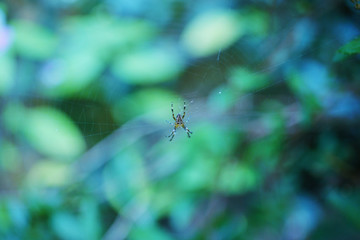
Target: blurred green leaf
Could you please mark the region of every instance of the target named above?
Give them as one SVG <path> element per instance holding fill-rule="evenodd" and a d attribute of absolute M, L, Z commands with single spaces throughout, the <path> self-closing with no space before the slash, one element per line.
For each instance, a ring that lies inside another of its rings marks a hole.
<path fill-rule="evenodd" d="M 218 188 L 219 190 L 229 194 L 242 194 L 248 191 L 252 190 L 258 185 L 259 177 L 255 170 L 250 166 L 244 164 L 236 163 L 230 163 L 221 170 L 220 178 L 218 184 Z"/>
<path fill-rule="evenodd" d="M 3 238 L 7 238 L 4 236 L 15 236 L 20 237 L 27 224 L 28 219 L 26 206 L 18 199 L 14 197 L 3 197 L 0 201 L 0 236 Z"/>
<path fill-rule="evenodd" d="M 219 162 L 217 159 L 213 159 L 206 154 L 194 154 L 193 160 L 188 162 L 177 174 L 177 184 L 178 184 L 177 188 L 190 191 L 201 190 L 212 190 L 215 179 L 218 171 L 219 166 Z"/>
<path fill-rule="evenodd" d="M 81 213 L 80 220 L 82 224 L 84 231 L 83 237 L 87 240 L 95 240 L 100 239 L 101 229 L 102 224 L 99 224 L 99 220 L 100 218 L 99 214 L 99 210 L 96 202 L 95 199 L 91 198 L 90 199 L 84 198 L 81 204 Z"/>
<path fill-rule="evenodd" d="M 239 67 L 233 69 L 230 73 L 230 75 L 229 80 L 231 85 L 235 87 L 240 91 L 244 93 L 251 92 L 258 90 L 266 86 L 269 82 L 268 76 L 264 74 L 253 72 L 245 68 Z"/>
<path fill-rule="evenodd" d="M 261 119 L 261 122 L 266 129 L 266 130 L 271 136 L 284 137 L 285 133 L 286 126 L 286 122 L 284 118 L 284 115 L 283 110 L 285 106 L 279 102 L 271 100 L 267 100 L 262 106 L 264 115 Z"/>
<path fill-rule="evenodd" d="M 26 110 L 26 119 L 24 119 L 23 128 L 24 135 L 30 144 L 38 151 L 49 156 L 65 160 L 70 160 L 82 153 L 85 149 L 85 143 L 78 128 L 74 124 L 66 115 L 59 111 L 52 108 L 42 107 L 30 109 Z"/>
<path fill-rule="evenodd" d="M 38 162 L 31 168 L 27 178 L 27 184 L 29 188 L 36 187 L 56 187 L 63 186 L 68 183 L 71 179 L 72 173 L 70 166 L 68 164 L 64 163 L 49 160 L 43 161 Z"/>
<path fill-rule="evenodd" d="M 153 192 L 157 193 L 153 195 L 151 199 L 152 202 L 151 207 L 153 212 L 159 217 L 165 216 L 172 210 L 173 206 L 173 205 L 176 201 L 178 196 L 172 187 L 172 185 L 168 182 L 166 183 L 162 183 L 158 184 L 161 186 L 154 187 Z"/>
<path fill-rule="evenodd" d="M 14 62 L 11 56 L 4 54 L 2 56 L 0 52 L 0 96 L 5 94 L 10 90 L 14 83 L 14 77 L 15 67 Z"/>
<path fill-rule="evenodd" d="M 257 9 L 246 9 L 245 11 L 241 13 L 241 21 L 243 22 L 242 26 L 244 26 L 244 31 L 248 34 L 253 34 L 259 36 L 264 36 L 268 34 L 269 30 L 269 25 L 270 21 L 268 13 L 264 11 Z"/>
<path fill-rule="evenodd" d="M 55 97 L 56 96 L 65 96 L 72 95 L 82 90 L 100 75 L 104 68 L 104 63 L 94 54 L 90 50 L 85 52 L 80 52 L 61 56 L 58 58 L 50 61 L 44 66 L 42 75 L 41 88 L 43 95 Z"/>
<path fill-rule="evenodd" d="M 83 230 L 80 222 L 77 217 L 72 214 L 69 213 L 64 211 L 57 211 L 53 217 L 52 215 L 51 223 L 52 227 L 56 233 L 60 238 L 61 239 L 74 240 L 78 240 L 87 239 L 83 234 Z"/>
<path fill-rule="evenodd" d="M 81 52 L 85 53 L 88 51 L 95 53 L 99 58 L 106 61 L 116 54 L 127 52 L 134 47 L 152 39 L 156 34 L 157 31 L 154 25 L 145 20 L 124 19 L 111 17 L 111 16 L 103 14 L 92 15 L 68 18 L 63 24 L 63 28 L 64 36 L 69 42 L 65 45 L 63 50 L 65 55 L 71 55 L 75 52 Z"/>
<path fill-rule="evenodd" d="M 8 201 L 7 208 L 13 225 L 15 230 L 21 230 L 25 229 L 28 223 L 28 211 L 27 207 L 20 199 L 13 197 L 14 198 L 9 198 Z"/>
<path fill-rule="evenodd" d="M 47 58 L 54 54 L 58 41 L 57 37 L 52 33 L 41 26 L 33 22 L 22 20 L 18 20 L 12 23 L 15 30 L 15 37 L 14 46 L 17 52 L 21 55 L 38 60 L 46 59 Z"/>
<path fill-rule="evenodd" d="M 339 49 L 337 51 L 335 54 L 334 59 L 334 61 L 340 61 L 351 55 L 360 53 L 360 38 L 357 38 L 349 42 L 343 46 Z"/>
<path fill-rule="evenodd" d="M 228 47 L 234 43 L 244 32 L 244 27 L 239 16 L 235 11 L 227 10 L 218 10 L 216 11 L 204 12 L 191 21 L 186 27 L 182 34 L 181 38 L 182 44 L 190 54 L 196 57 L 204 57 L 216 53 L 220 50 Z"/>
<path fill-rule="evenodd" d="M 11 143 L 11 142 L 6 141 L 2 141 L 1 143 L 0 141 L 0 169 L 10 172 L 18 169 L 20 165 L 20 155 L 19 151 L 16 146 Z"/>
<path fill-rule="evenodd" d="M 237 96 L 239 95 L 239 91 L 233 88 L 226 86 L 220 86 L 212 91 L 208 99 L 208 105 L 212 110 L 215 113 L 221 115 L 219 114 L 225 113 L 230 110 L 230 109 L 236 102 Z"/>
<path fill-rule="evenodd" d="M 296 71 L 292 71 L 288 76 L 287 75 L 288 79 L 286 82 L 295 95 L 299 97 L 304 108 L 304 117 L 306 121 L 304 122 L 309 123 L 310 123 L 313 115 L 318 112 L 321 108 L 319 101 L 319 100 L 315 94 L 305 85 L 301 75 L 300 73 Z"/>
<path fill-rule="evenodd" d="M 131 46 L 135 46 L 152 37 L 155 31 L 154 27 L 150 24 L 144 21 L 128 21 L 116 19 L 105 15 L 96 16 L 74 17 L 69 19 L 63 23 L 62 33 L 64 40 L 60 46 L 62 50 L 50 61 L 43 67 L 42 76 L 42 91 L 44 95 L 51 96 L 63 96 L 72 95 L 82 90 L 93 81 L 99 78 L 109 62 L 117 55 L 123 58 L 125 53 L 129 56 L 133 56 L 128 52 Z M 174 63 L 176 56 L 171 58 L 175 67 L 179 67 L 178 62 Z M 162 69 L 154 69 L 157 75 L 160 71 L 166 72 Z M 146 63 L 142 68 L 147 68 L 148 64 Z M 143 74 L 136 71 L 135 74 Z M 127 75 L 128 68 L 125 71 Z M 167 68 L 166 71 L 172 71 Z"/>
<path fill-rule="evenodd" d="M 15 102 L 12 102 L 6 105 L 2 115 L 2 120 L 7 129 L 8 130 L 14 134 L 18 134 L 21 130 L 23 126 L 23 123 L 26 118 L 25 117 L 25 113 L 26 111 L 24 107 L 20 104 Z"/>
<path fill-rule="evenodd" d="M 176 229 L 183 229 L 187 227 L 192 219 L 193 216 L 196 210 L 196 202 L 193 198 L 188 195 L 186 195 L 187 197 L 178 198 L 173 204 L 172 210 L 170 214 L 171 219 L 171 223 L 173 224 Z"/>
<path fill-rule="evenodd" d="M 196 133 L 194 129 L 194 135 L 191 140 L 192 142 L 192 147 L 197 148 L 191 150 L 195 151 L 200 145 L 202 150 L 210 154 L 214 157 L 222 157 L 231 152 L 234 148 L 236 143 L 237 143 L 241 140 L 240 136 L 230 129 L 226 127 L 217 125 L 218 124 L 207 122 L 203 122 L 193 127 L 196 131 Z"/>
<path fill-rule="evenodd" d="M 113 65 L 113 71 L 121 80 L 131 84 L 151 84 L 173 80 L 184 69 L 184 64 L 182 59 L 178 52 L 171 48 L 163 47 L 154 47 L 156 48 L 144 49 L 139 49 L 133 52 L 118 56 Z"/>
<path fill-rule="evenodd" d="M 157 88 L 146 88 L 138 91 L 129 96 L 122 99 L 116 104 L 113 111 L 116 118 L 120 121 L 122 121 L 134 118 L 138 116 L 141 116 L 155 123 L 159 123 L 163 122 L 167 119 L 171 119 L 171 103 L 177 96 L 170 92 L 163 89 Z"/>
<path fill-rule="evenodd" d="M 11 220 L 8 209 L 7 208 L 6 201 L 5 201 L 1 199 L 0 202 L 0 234 L 3 234 L 9 231 L 11 227 Z"/>
<path fill-rule="evenodd" d="M 88 51 L 88 54 L 80 53 L 72 55 L 68 55 L 61 59 L 63 62 L 65 67 L 64 71 L 65 87 L 68 87 L 63 91 L 68 91 L 72 92 L 72 91 L 81 89 L 98 76 L 99 76 L 104 67 L 104 66 L 100 59 L 98 59 L 96 55 Z"/>
<path fill-rule="evenodd" d="M 136 240 L 150 239 L 163 240 L 171 240 L 173 239 L 170 234 L 166 232 L 159 227 L 155 225 L 152 225 L 148 226 L 137 226 L 132 230 L 130 234 L 129 239 Z"/>
<path fill-rule="evenodd" d="M 142 159 L 138 151 L 130 148 L 120 152 L 116 157 L 106 168 L 104 172 L 104 187 L 106 195 L 110 203 L 118 210 L 123 210 L 124 206 L 132 200 L 143 201 L 141 200 L 147 201 L 139 195 L 144 195 L 146 193 L 147 181 L 144 167 L 142 163 Z"/>
<path fill-rule="evenodd" d="M 169 127 L 161 134 L 164 134 L 164 137 L 157 142 L 152 149 L 147 155 L 150 158 L 155 160 L 152 164 L 152 168 L 156 170 L 156 175 L 161 176 L 166 176 L 176 171 L 190 161 L 194 155 L 191 147 L 195 147 L 198 146 L 190 141 L 188 141 L 185 131 L 179 130 L 179 134 L 174 139 L 171 143 L 168 138 L 165 137 L 165 134 L 168 135 L 174 127 L 167 123 L 163 123 Z M 170 186 L 168 182 L 165 185 L 167 189 L 172 187 L 174 183 L 170 183 Z M 161 185 L 161 190 L 163 186 L 164 188 L 164 185 Z M 172 195 L 168 197 L 173 197 Z"/>

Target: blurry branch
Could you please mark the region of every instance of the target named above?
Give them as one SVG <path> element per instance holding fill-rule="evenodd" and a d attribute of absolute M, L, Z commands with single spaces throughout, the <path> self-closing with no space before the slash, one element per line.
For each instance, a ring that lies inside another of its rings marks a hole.
<path fill-rule="evenodd" d="M 102 239 L 105 240 L 119 240 L 126 239 L 130 232 L 132 227 L 136 222 L 140 220 L 142 216 L 146 213 L 147 209 L 147 204 L 139 204 L 138 200 L 137 202 L 138 196 L 133 196 L 133 197 L 129 202 L 122 210 L 123 214 L 121 215 L 119 214 L 113 223 L 109 228 L 107 232 L 104 235 Z"/>
<path fill-rule="evenodd" d="M 125 124 L 120 128 L 86 152 L 75 164 L 74 169 L 76 170 L 77 176 L 76 181 L 81 181 L 85 180 L 88 176 L 106 164 L 110 160 L 120 151 L 129 146 L 133 144 L 144 136 L 149 135 L 155 132 L 160 130 L 160 127 L 152 124 L 147 123 L 142 117 L 140 117 Z"/>

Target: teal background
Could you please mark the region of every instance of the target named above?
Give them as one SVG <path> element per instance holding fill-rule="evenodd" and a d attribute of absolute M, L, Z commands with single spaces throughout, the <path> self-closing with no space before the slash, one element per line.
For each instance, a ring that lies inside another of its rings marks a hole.
<path fill-rule="evenodd" d="M 360 104 L 359 91 L 360 13 L 351 1 L 284 1 L 268 0 L 246 1 L 135 0 L 131 1 L 99 0 L 9 0 L 0 2 L 0 239 L 256 239 L 260 240 L 343 239 L 360 239 Z M 176 113 L 182 113 L 184 100 L 187 106 L 185 124 L 194 133 L 190 139 L 182 129 L 177 130 L 175 138 L 170 142 L 168 136 L 172 130 L 171 102 Z"/>

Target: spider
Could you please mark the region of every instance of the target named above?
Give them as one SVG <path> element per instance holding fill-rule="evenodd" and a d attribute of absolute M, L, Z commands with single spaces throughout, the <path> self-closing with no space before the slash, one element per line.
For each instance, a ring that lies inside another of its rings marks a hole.
<path fill-rule="evenodd" d="M 185 125 L 184 120 L 186 107 L 186 103 L 184 101 L 184 111 L 182 117 L 180 113 L 178 114 L 177 115 L 175 119 L 175 117 L 173 107 L 173 103 L 171 103 L 171 106 L 172 116 L 175 122 L 174 124 L 174 128 L 171 133 L 168 137 L 169 139 L 170 137 L 170 141 L 172 141 L 176 133 L 176 129 L 180 127 L 182 127 L 186 132 L 189 138 L 190 138 L 192 133 Z"/>

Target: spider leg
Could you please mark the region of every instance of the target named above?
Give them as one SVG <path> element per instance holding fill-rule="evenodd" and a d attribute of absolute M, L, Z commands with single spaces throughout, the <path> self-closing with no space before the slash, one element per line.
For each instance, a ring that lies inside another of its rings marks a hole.
<path fill-rule="evenodd" d="M 176 131 L 174 128 L 171 133 L 168 137 L 169 139 L 170 137 L 170 141 L 172 141 L 176 133 Z"/>
<path fill-rule="evenodd" d="M 165 121 L 165 122 L 171 125 L 175 125 L 174 124 L 166 120 Z"/>
<path fill-rule="evenodd" d="M 174 115 L 173 104 L 174 103 L 171 103 L 171 107 L 172 115 L 173 118 L 176 122 L 176 119 Z"/>
<path fill-rule="evenodd" d="M 192 136 L 189 134 L 193 134 L 193 132 L 192 132 L 185 126 L 182 127 L 185 129 L 185 130 L 189 138 Z"/>
<path fill-rule="evenodd" d="M 175 135 L 175 132 L 174 132 L 171 137 L 169 141 L 172 141 Z"/>
<path fill-rule="evenodd" d="M 186 104 L 184 100 L 184 110 L 182 118 L 183 120 L 185 116 Z"/>

